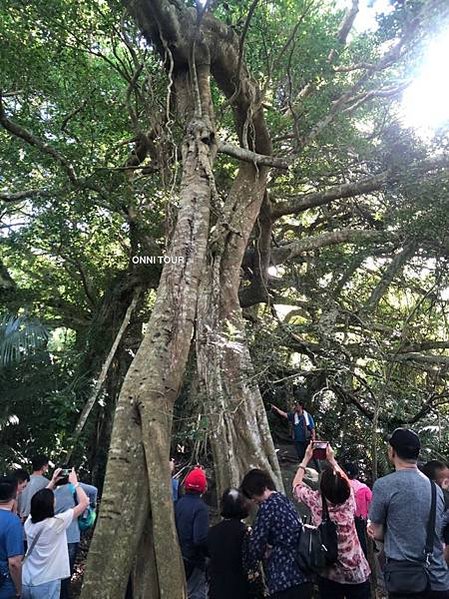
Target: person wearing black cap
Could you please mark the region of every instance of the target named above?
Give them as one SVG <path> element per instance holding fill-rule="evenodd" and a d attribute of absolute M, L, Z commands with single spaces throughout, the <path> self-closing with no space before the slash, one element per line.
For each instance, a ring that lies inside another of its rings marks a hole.
<path fill-rule="evenodd" d="M 374 539 L 384 541 L 386 560 L 405 562 L 412 564 L 420 564 L 424 561 L 429 515 L 431 511 L 432 496 L 431 481 L 416 467 L 421 447 L 420 439 L 414 431 L 399 427 L 393 433 L 389 441 L 388 456 L 396 471 L 376 481 L 373 488 L 373 496 L 369 514 L 368 534 Z M 444 508 L 442 490 L 435 486 L 436 492 L 436 515 L 433 552 L 430 557 L 428 570 L 430 582 L 430 590 L 420 593 L 390 593 L 388 597 L 398 599 L 449 599 L 449 571 L 443 556 L 443 547 L 440 538 Z"/>

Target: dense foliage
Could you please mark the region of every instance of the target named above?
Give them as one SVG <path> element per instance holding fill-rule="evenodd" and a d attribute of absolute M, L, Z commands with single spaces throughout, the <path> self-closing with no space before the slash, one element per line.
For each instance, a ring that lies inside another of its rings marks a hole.
<path fill-rule="evenodd" d="M 241 292 L 258 382 L 266 399 L 285 407 L 295 386 L 304 385 L 321 434 L 371 468 L 384 435 L 399 424 L 413 424 L 424 436 L 429 452 L 444 456 L 449 438 L 446 381 L 449 364 L 448 313 L 448 140 L 444 128 L 428 140 L 402 125 L 398 106 L 404 89 L 415 72 L 430 37 L 449 23 L 443 1 L 392 2 L 390 13 L 379 14 L 376 29 L 344 31 L 349 15 L 332 2 L 280 0 L 276 2 L 217 2 L 211 10 L 241 35 L 241 55 L 260 84 L 275 155 L 289 163 L 288 169 L 273 169 L 269 181 L 270 220 L 262 212 L 243 263 Z M 134 295 L 143 291 L 89 422 L 78 458 L 94 467 L 96 451 L 107 444 L 115 398 L 148 316 L 161 271 L 160 264 L 134 264 L 133 256 L 161 256 L 172 231 L 177 206 L 181 128 L 172 110 L 171 84 L 153 48 L 143 40 L 129 14 L 115 0 L 17 2 L 4 0 L 0 13 L 1 65 L 0 156 L 0 315 L 17 314 L 39 320 L 50 332 L 49 345 L 34 352 L 24 343 L 21 362 L 0 365 L 0 461 L 22 463 L 32 450 L 47 450 L 57 458 L 68 447 L 79 413 L 86 402 Z M 204 449 L 208 422 L 191 380 L 187 382 L 177 417 L 177 440 Z M 229 104 L 214 90 L 217 127 L 221 140 L 236 143 Z M 217 192 L 226 195 L 236 169 L 236 160 L 222 153 L 216 165 Z"/>

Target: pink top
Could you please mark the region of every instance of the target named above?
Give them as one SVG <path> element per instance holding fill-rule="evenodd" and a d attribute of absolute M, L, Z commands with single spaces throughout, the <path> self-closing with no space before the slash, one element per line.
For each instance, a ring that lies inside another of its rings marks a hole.
<path fill-rule="evenodd" d="M 368 486 L 355 479 L 350 481 L 351 486 L 354 492 L 356 505 L 356 511 L 355 515 L 362 518 L 367 519 L 372 498 L 372 492 Z"/>
<path fill-rule="evenodd" d="M 338 583 L 357 584 L 365 582 L 370 574 L 370 569 L 360 544 L 356 531 L 354 519 L 356 508 L 353 491 L 349 499 L 341 505 L 334 505 L 328 501 L 329 514 L 330 518 L 337 526 L 338 548 L 338 561 L 320 575 Z M 322 519 L 322 499 L 319 491 L 314 491 L 304 484 L 296 485 L 294 493 L 298 500 L 308 506 L 311 511 L 314 524 L 319 525 Z"/>

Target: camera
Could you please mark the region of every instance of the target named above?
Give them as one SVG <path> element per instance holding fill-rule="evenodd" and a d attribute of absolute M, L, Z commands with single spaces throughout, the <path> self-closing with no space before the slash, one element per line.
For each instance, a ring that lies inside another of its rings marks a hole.
<path fill-rule="evenodd" d="M 326 458 L 327 452 L 328 442 L 324 441 L 313 441 L 313 458 L 317 460 L 325 460 Z"/>
<path fill-rule="evenodd" d="M 70 473 L 72 469 L 66 465 L 62 466 L 61 467 L 61 473 L 60 471 L 59 477 L 55 484 L 57 485 L 55 486 L 61 486 L 67 484 L 68 484 L 69 480 L 68 479 Z"/>

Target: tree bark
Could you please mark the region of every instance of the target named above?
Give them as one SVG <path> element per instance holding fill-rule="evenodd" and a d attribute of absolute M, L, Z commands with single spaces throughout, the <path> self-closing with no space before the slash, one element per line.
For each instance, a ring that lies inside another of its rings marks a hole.
<path fill-rule="evenodd" d="M 212 131 L 201 119 L 193 119 L 188 127 L 183 149 L 183 175 L 181 187 L 181 206 L 169 255 L 184 259 L 181 264 L 166 264 L 163 270 L 155 304 L 146 334 L 130 367 L 120 393 L 107 469 L 102 508 L 88 561 L 82 598 L 122 599 L 148 514 L 149 493 L 151 497 L 152 526 L 157 570 L 161 598 L 181 599 L 185 597 L 184 573 L 178 546 L 174 522 L 168 463 L 173 406 L 181 385 L 192 337 L 200 276 L 203 270 L 207 243 L 211 189 L 211 164 L 215 150 Z M 136 511 L 140 514 L 143 504 L 145 517 L 133 518 Z"/>
<path fill-rule="evenodd" d="M 99 517 L 89 552 L 81 596 L 82 599 L 123 599 L 132 565 L 142 533 L 148 511 L 148 482 L 145 466 L 140 423 L 136 407 L 122 391 L 117 406 L 106 473 L 104 490 Z"/>
<path fill-rule="evenodd" d="M 238 298 L 240 266 L 248 239 L 258 213 L 264 195 L 266 175 L 246 165 L 242 165 L 231 195 L 238 208 L 229 228 L 237 230 L 215 244 L 215 254 L 209 260 L 202 283 L 198 308 L 197 343 L 198 369 L 202 387 L 207 398 L 208 412 L 212 415 L 211 432 L 211 443 L 213 451 L 218 494 L 230 486 L 238 486 L 244 473 L 253 466 L 267 470 L 275 480 L 279 489 L 283 489 L 280 471 L 262 399 L 255 375 L 246 339 L 244 322 Z"/>

